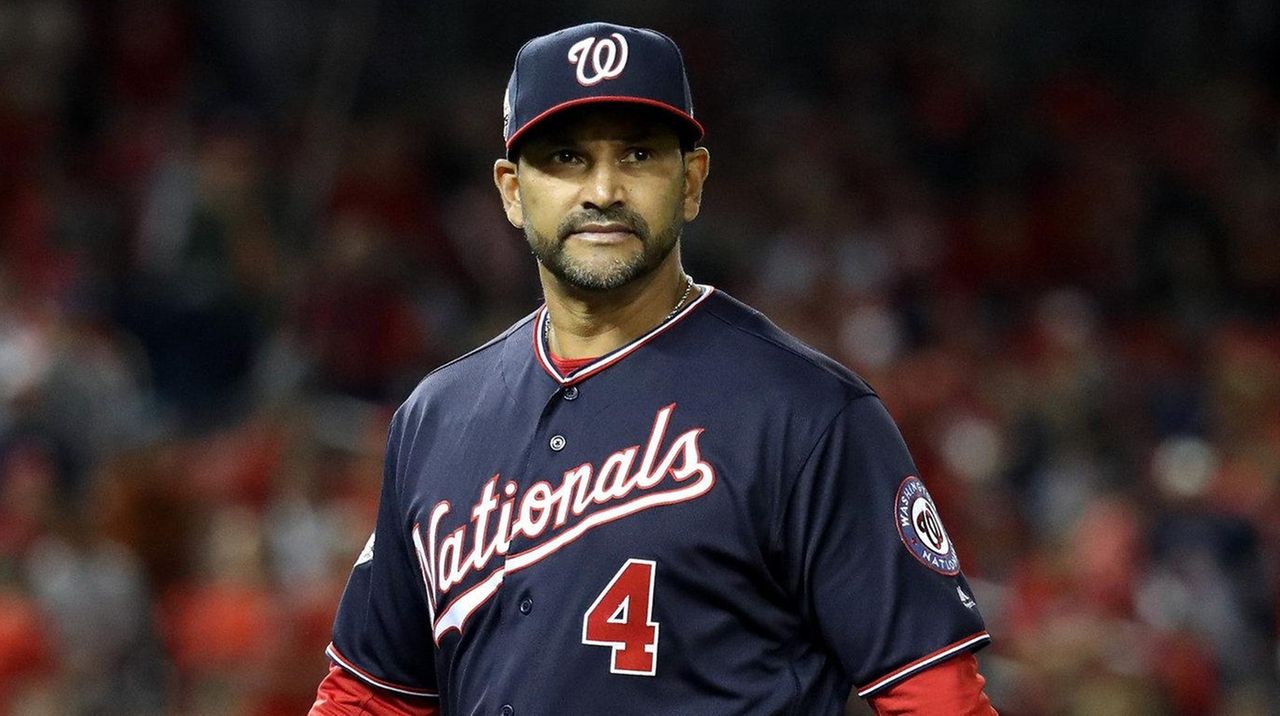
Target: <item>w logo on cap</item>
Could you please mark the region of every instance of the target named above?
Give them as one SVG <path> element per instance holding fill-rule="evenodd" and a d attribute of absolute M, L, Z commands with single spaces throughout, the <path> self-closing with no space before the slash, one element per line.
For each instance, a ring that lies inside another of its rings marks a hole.
<path fill-rule="evenodd" d="M 622 34 L 615 32 L 605 38 L 587 37 L 577 42 L 570 47 L 568 54 L 568 62 L 577 64 L 576 73 L 578 82 L 584 86 L 592 86 L 604 80 L 618 77 L 626 66 L 628 55 L 628 43 Z M 589 62 L 592 74 L 587 76 Z"/>
<path fill-rule="evenodd" d="M 562 110 L 586 102 L 626 103 L 644 105 L 666 112 L 673 119 L 682 139 L 692 144 L 703 136 L 703 127 L 695 118 L 682 55 L 672 38 L 656 31 L 598 22 L 568 28 L 529 40 L 517 52 L 504 103 L 504 141 L 509 158 L 516 156 L 518 140 L 533 126 Z"/>

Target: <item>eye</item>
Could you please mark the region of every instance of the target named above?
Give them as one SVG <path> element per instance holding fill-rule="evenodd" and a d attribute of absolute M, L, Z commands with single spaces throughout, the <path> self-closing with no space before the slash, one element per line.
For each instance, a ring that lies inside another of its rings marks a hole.
<path fill-rule="evenodd" d="M 646 148 L 641 147 L 637 147 L 629 150 L 625 158 L 626 161 L 639 162 L 649 161 L 653 156 L 652 151 Z"/>
<path fill-rule="evenodd" d="M 552 155 L 552 161 L 558 164 L 568 164 L 575 163 L 579 158 L 577 154 L 570 150 L 566 149 L 556 150 Z"/>

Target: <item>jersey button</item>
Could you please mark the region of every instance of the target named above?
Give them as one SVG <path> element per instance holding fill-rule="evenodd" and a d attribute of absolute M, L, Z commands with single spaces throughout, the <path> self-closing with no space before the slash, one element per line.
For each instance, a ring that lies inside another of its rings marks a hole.
<path fill-rule="evenodd" d="M 578 397 L 579 393 L 577 386 L 570 386 L 564 390 L 563 394 L 563 398 L 568 401 L 573 401 Z"/>
<path fill-rule="evenodd" d="M 532 598 L 525 598 L 520 602 L 519 607 L 519 611 L 523 614 L 528 615 L 532 611 L 533 603 Z"/>
<path fill-rule="evenodd" d="M 555 435 L 549 440 L 549 445 L 552 450 L 557 452 L 563 449 L 566 444 L 565 438 L 561 435 Z"/>
<path fill-rule="evenodd" d="M 514 708 L 508 704 L 504 704 L 500 710 L 501 716 L 513 716 L 514 712 Z"/>

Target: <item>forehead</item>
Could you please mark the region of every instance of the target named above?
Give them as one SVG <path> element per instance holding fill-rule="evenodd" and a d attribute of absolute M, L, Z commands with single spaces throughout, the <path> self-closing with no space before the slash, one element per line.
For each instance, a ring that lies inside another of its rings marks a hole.
<path fill-rule="evenodd" d="M 638 104 L 587 104 L 563 110 L 531 130 L 527 138 L 527 143 L 544 142 L 580 142 L 600 140 L 630 140 L 642 139 L 678 143 L 679 136 L 673 121 L 667 118 L 664 112 Z"/>

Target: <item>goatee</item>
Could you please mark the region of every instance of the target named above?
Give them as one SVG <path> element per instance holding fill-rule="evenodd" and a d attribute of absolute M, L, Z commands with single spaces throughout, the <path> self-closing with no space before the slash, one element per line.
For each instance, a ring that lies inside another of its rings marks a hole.
<path fill-rule="evenodd" d="M 567 218 L 557 227 L 555 239 L 549 239 L 526 224 L 524 231 L 532 253 L 547 270 L 564 284 L 580 290 L 598 292 L 614 290 L 651 273 L 667 258 L 681 236 L 684 222 L 678 214 L 657 233 L 653 233 L 645 219 L 631 210 L 621 207 L 607 209 L 582 211 Z M 592 223 L 601 224 L 621 224 L 641 242 L 641 250 L 624 257 L 617 257 L 602 265 L 592 265 L 569 255 L 566 251 L 566 239 L 582 227 Z"/>

